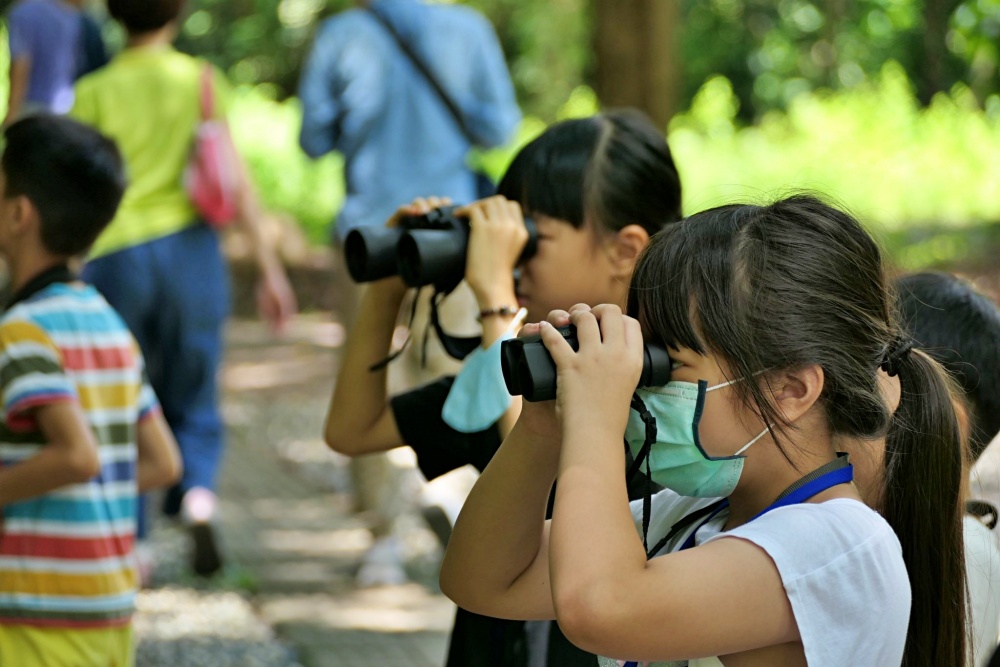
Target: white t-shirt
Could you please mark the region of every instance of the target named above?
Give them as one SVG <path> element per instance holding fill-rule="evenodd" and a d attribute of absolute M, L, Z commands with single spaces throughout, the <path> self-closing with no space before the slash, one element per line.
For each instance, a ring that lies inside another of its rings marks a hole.
<path fill-rule="evenodd" d="M 989 528 L 977 518 L 967 515 L 963 519 L 963 527 L 967 581 L 970 598 L 972 633 L 972 644 L 974 652 L 974 664 L 982 667 L 988 664 L 989 660 L 997 646 L 1000 633 L 1000 552 Z"/>
<path fill-rule="evenodd" d="M 751 522 L 727 532 L 720 532 L 728 514 L 725 509 L 696 532 L 696 546 L 716 539 L 741 538 L 759 546 L 774 561 L 791 604 L 809 667 L 841 667 L 845 665 L 899 665 L 902 659 L 910 610 L 910 587 L 897 536 L 882 517 L 861 502 L 848 499 L 835 499 L 820 503 L 806 503 L 778 508 Z M 681 518 L 716 501 L 682 497 L 667 489 L 653 496 L 648 537 L 650 548 L 663 538 Z M 720 664 L 716 658 L 667 663 L 647 663 L 645 667 L 703 667 Z M 656 555 L 678 550 L 695 526 L 691 526 L 680 533 Z M 641 535 L 642 500 L 631 502 L 632 513 Z M 601 666 L 618 666 L 620 661 L 601 658 Z"/>
<path fill-rule="evenodd" d="M 988 519 L 992 524 L 992 533 L 1000 549 L 1000 528 L 997 527 L 1000 509 L 1000 434 L 984 449 L 970 471 L 970 500 L 979 502 L 992 508 L 993 514 Z"/>
<path fill-rule="evenodd" d="M 968 583 L 971 601 L 976 665 L 986 665 L 1000 638 L 1000 560 L 1000 527 L 997 520 L 1000 516 L 1000 434 L 986 448 L 972 468 L 970 475 L 970 500 L 980 503 L 982 508 L 990 510 L 985 518 L 990 526 L 967 517 L 965 523 L 966 561 Z M 992 550 L 981 538 L 984 529 L 990 532 Z"/>

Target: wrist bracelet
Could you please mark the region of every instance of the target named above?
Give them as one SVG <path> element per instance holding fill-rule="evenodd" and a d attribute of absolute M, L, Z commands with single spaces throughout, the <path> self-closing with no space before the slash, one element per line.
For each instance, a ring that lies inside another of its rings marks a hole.
<path fill-rule="evenodd" d="M 510 316 L 514 316 L 518 314 L 519 308 L 515 306 L 505 305 L 496 307 L 483 309 L 478 312 L 477 321 L 481 322 L 486 318 L 497 316 L 505 317 Z"/>

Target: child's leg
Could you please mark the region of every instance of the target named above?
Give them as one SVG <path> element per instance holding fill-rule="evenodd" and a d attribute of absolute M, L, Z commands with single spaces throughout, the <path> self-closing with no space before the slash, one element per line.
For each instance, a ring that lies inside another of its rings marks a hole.
<path fill-rule="evenodd" d="M 77 667 L 81 665 L 96 665 L 111 667 L 134 667 L 134 639 L 132 625 L 117 628 L 73 630 L 11 625 L 0 625 L 0 665 L 16 665 L 20 667 Z"/>

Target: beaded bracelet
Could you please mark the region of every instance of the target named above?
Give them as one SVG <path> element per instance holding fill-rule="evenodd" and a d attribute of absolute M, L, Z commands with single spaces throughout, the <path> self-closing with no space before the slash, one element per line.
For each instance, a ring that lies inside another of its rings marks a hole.
<path fill-rule="evenodd" d="M 510 316 L 514 316 L 518 314 L 519 310 L 516 306 L 502 305 L 502 306 L 484 309 L 480 310 L 476 321 L 482 322 L 485 318 L 497 316 L 505 317 Z"/>

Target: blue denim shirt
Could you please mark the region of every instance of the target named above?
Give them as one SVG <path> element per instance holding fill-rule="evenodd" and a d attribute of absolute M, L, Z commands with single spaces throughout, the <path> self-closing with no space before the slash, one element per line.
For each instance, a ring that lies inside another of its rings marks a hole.
<path fill-rule="evenodd" d="M 335 150 L 345 155 L 346 201 L 337 218 L 337 236 L 342 240 L 353 226 L 381 225 L 398 206 L 420 196 L 449 196 L 458 204 L 475 199 L 475 179 L 465 163 L 470 144 L 435 91 L 402 51 L 391 34 L 368 11 L 353 8 L 327 20 L 319 29 L 299 86 L 304 118 L 299 141 L 305 153 L 315 158 Z M 425 4 L 416 0 L 375 0 L 372 5 L 387 19 L 433 73 L 463 113 L 476 145 L 487 148 L 505 143 L 512 135 L 521 117 L 502 52 L 492 26 L 478 12 L 463 6 Z"/>

